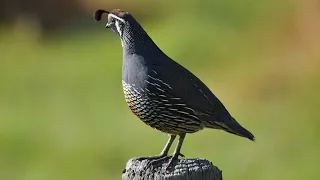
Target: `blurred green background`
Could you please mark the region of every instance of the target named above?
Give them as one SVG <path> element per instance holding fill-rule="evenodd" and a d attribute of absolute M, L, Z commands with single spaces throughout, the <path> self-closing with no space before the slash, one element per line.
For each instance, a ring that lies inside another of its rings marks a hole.
<path fill-rule="evenodd" d="M 320 144 L 318 132 L 320 128 L 319 102 L 320 98 L 320 13 L 318 0 L 242 0 L 155 1 L 143 0 L 108 0 L 72 0 L 68 1 L 2 0 L 0 6 L 0 180 L 89 180 L 115 180 L 121 178 L 121 171 L 128 159 L 132 157 L 159 154 L 167 140 L 167 135 L 159 132 L 143 124 L 131 113 L 124 100 L 121 83 L 122 50 L 119 38 L 109 30 L 104 28 L 105 22 L 93 22 L 92 13 L 99 8 L 110 10 L 118 7 L 132 13 L 154 40 L 168 55 L 193 72 L 209 86 L 239 122 L 256 136 L 256 143 L 221 131 L 209 129 L 187 136 L 181 152 L 188 157 L 202 157 L 210 160 L 223 171 L 224 179 L 234 180 L 307 179 L 319 179 Z"/>

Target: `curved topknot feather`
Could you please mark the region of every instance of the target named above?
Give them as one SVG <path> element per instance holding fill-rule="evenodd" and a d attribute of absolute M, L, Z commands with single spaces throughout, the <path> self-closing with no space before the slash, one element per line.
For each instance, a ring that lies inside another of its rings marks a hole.
<path fill-rule="evenodd" d="M 98 10 L 94 12 L 93 16 L 95 21 L 100 21 L 102 17 L 102 16 L 105 12 L 107 14 L 111 13 L 102 9 L 98 9 Z"/>

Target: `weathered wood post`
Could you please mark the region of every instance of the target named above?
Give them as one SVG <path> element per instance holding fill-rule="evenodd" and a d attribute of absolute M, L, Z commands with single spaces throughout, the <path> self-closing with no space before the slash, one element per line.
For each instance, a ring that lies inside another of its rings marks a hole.
<path fill-rule="evenodd" d="M 161 164 L 156 165 L 152 166 L 147 166 L 149 160 L 147 159 L 141 161 L 136 158 L 133 158 L 128 161 L 125 169 L 123 169 L 122 180 L 222 180 L 222 171 L 220 170 L 209 161 L 205 159 L 200 158 L 180 159 L 175 163 L 173 168 L 166 170 L 167 161 L 165 161 Z"/>

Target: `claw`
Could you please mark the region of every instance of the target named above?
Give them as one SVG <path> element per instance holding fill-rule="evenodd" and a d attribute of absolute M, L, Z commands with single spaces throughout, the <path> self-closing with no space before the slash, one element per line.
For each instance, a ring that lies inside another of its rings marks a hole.
<path fill-rule="evenodd" d="M 166 169 L 167 170 L 168 170 L 173 167 L 173 163 L 179 159 L 179 157 L 178 159 L 179 155 L 183 157 L 184 157 L 184 155 L 180 153 L 178 154 L 176 154 L 173 156 L 172 157 L 168 163 Z"/>
<path fill-rule="evenodd" d="M 136 158 L 136 160 L 141 161 L 148 159 L 149 160 L 153 160 L 160 159 L 166 156 L 166 154 L 158 154 L 160 155 L 150 156 L 145 156 Z"/>
<path fill-rule="evenodd" d="M 170 156 L 164 156 L 164 157 L 152 160 L 148 162 L 145 168 L 146 169 L 148 169 L 150 166 L 157 167 L 158 164 L 162 164 L 162 162 L 167 160 L 168 159 L 172 157 Z"/>

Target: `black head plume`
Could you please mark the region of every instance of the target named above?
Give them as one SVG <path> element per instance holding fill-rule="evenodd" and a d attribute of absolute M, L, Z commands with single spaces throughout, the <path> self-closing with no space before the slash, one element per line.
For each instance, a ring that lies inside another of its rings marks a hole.
<path fill-rule="evenodd" d="M 100 21 L 101 19 L 103 14 L 106 13 L 107 15 L 107 22 L 105 26 L 105 28 L 109 29 L 115 33 L 120 36 L 121 40 L 122 40 L 126 39 L 129 34 L 146 33 L 143 29 L 139 24 L 133 17 L 131 14 L 123 10 L 119 9 L 115 9 L 111 11 L 108 11 L 101 9 L 96 10 L 93 15 L 95 21 Z M 132 32 L 134 31 L 135 33 Z"/>
<path fill-rule="evenodd" d="M 102 16 L 102 14 L 106 13 L 107 14 L 111 13 L 110 12 L 100 9 L 99 9 L 95 11 L 93 15 L 95 21 L 100 21 Z"/>

